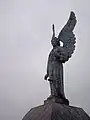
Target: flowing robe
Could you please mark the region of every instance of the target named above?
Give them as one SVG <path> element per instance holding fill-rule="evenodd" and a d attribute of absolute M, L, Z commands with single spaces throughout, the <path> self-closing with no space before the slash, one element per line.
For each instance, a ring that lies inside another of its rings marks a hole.
<path fill-rule="evenodd" d="M 49 55 L 47 69 L 47 73 L 49 77 L 50 82 L 51 94 L 53 96 L 65 98 L 64 91 L 63 76 L 63 64 L 64 62 L 67 58 L 65 54 L 65 52 L 62 46 L 61 48 L 60 46 L 56 48 L 54 48 L 52 49 Z"/>

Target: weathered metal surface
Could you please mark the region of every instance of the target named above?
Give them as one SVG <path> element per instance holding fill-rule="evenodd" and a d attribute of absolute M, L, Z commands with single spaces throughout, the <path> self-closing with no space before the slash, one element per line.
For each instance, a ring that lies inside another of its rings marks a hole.
<path fill-rule="evenodd" d="M 50 82 L 51 94 L 51 96 L 60 97 L 58 98 L 66 99 L 65 97 L 64 90 L 63 75 L 63 63 L 64 63 L 69 60 L 69 59 L 72 55 L 74 51 L 75 47 L 75 41 L 76 43 L 75 38 L 76 40 L 74 33 L 73 35 L 73 30 L 76 24 L 76 20 L 75 13 L 73 12 L 71 12 L 70 16 L 66 24 L 60 32 L 57 39 L 57 37 L 55 37 L 54 23 L 53 26 L 53 35 L 51 41 L 51 45 L 52 43 L 53 48 L 50 53 L 48 59 L 47 68 L 47 72 L 44 78 L 45 78 L 46 81 L 47 79 L 47 77 Z M 63 46 L 60 45 L 60 41 L 63 42 Z"/>

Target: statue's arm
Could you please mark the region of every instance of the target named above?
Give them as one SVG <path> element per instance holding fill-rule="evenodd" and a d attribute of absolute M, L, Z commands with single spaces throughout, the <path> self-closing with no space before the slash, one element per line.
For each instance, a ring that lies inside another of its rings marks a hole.
<path fill-rule="evenodd" d="M 50 65 L 49 61 L 49 57 L 48 59 L 47 68 L 47 72 L 44 77 L 44 78 L 46 81 L 49 76 L 49 63 Z"/>

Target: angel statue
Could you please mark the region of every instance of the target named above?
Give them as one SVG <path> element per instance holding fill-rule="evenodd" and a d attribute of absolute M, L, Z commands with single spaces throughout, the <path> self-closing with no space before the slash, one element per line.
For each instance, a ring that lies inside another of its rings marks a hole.
<path fill-rule="evenodd" d="M 55 32 L 54 23 L 52 26 L 53 33 L 51 41 L 51 43 L 53 47 L 53 48 L 50 53 L 48 59 L 47 69 L 47 73 L 44 78 L 45 80 L 49 79 L 48 80 L 50 83 L 51 95 L 50 97 L 54 96 L 55 97 L 61 98 L 62 99 L 66 99 L 65 96 L 64 91 L 63 76 L 63 65 L 66 61 L 70 60 L 69 59 L 72 55 L 75 49 L 75 42 L 76 44 L 75 38 L 76 40 L 74 33 L 73 35 L 73 30 L 76 24 L 76 18 L 74 12 L 71 11 L 70 16 L 66 24 L 60 32 L 57 39 L 57 37 L 55 37 Z M 60 41 L 63 42 L 63 46 L 60 45 Z"/>

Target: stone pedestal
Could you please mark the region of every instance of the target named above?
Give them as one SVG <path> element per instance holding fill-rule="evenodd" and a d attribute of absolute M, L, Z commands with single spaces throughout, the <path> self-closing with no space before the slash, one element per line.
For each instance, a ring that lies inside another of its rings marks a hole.
<path fill-rule="evenodd" d="M 51 101 L 47 102 L 49 101 L 45 101 L 44 105 L 39 106 L 31 109 L 24 117 L 22 120 L 90 120 L 90 118 L 85 112 L 82 108 L 70 106 L 68 105 L 57 103 L 54 101 L 53 102 Z"/>

